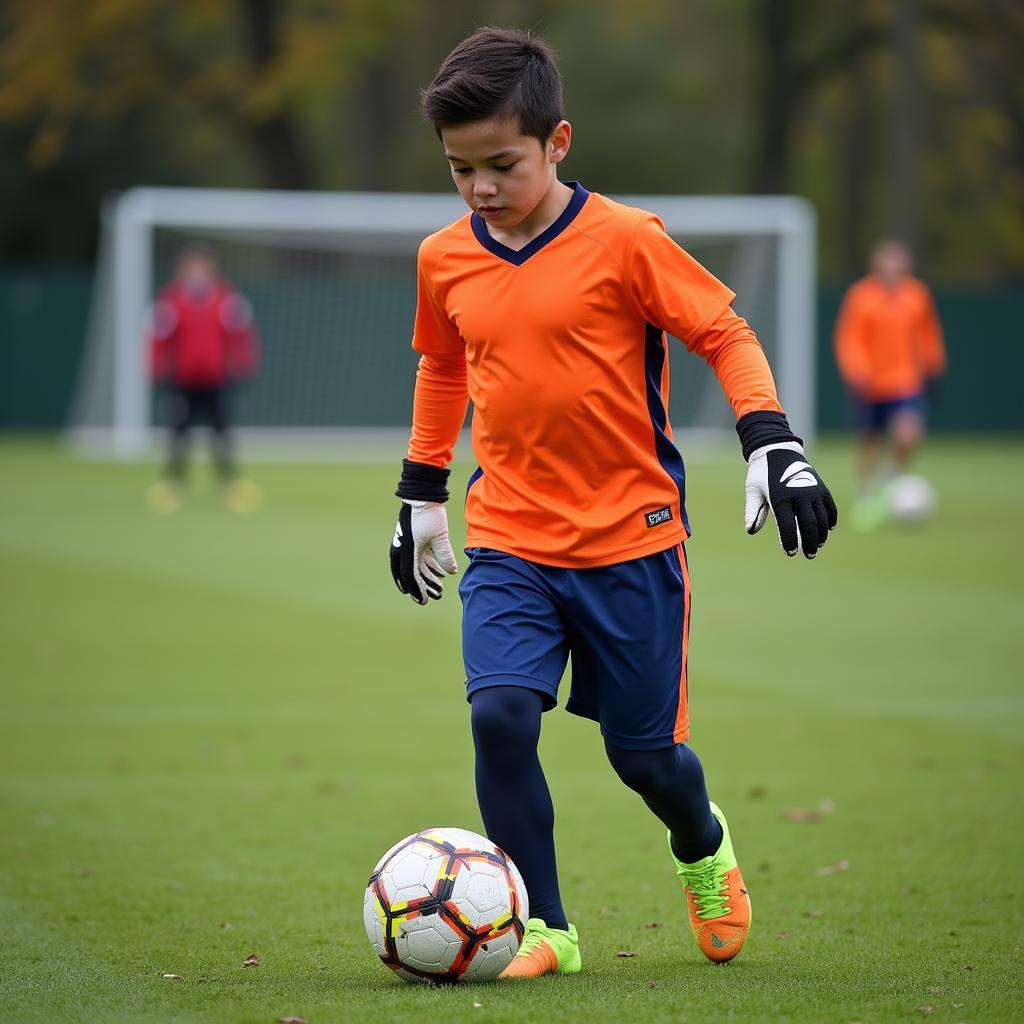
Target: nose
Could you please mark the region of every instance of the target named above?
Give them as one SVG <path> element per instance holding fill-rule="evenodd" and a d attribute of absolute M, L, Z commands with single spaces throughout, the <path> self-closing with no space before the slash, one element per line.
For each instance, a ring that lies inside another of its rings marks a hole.
<path fill-rule="evenodd" d="M 474 183 L 474 196 L 480 199 L 494 197 L 497 193 L 497 188 L 494 182 L 478 175 Z"/>

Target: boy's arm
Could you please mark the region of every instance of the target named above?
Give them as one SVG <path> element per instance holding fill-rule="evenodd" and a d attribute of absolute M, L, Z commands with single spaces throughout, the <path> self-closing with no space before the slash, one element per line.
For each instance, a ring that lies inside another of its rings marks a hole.
<path fill-rule="evenodd" d="M 173 368 L 173 348 L 177 332 L 178 320 L 177 313 L 173 304 L 161 296 L 153 306 L 149 316 L 148 349 L 150 375 L 153 383 L 160 384 L 170 376 Z"/>
<path fill-rule="evenodd" d="M 929 384 L 942 376 L 946 368 L 946 355 L 942 329 L 932 295 L 927 286 L 922 286 L 924 290 L 924 307 L 922 317 L 920 345 L 922 363 Z"/>
<path fill-rule="evenodd" d="M 408 449 L 408 461 L 446 470 L 454 456 L 454 447 L 465 419 L 468 407 L 467 372 L 464 352 L 453 355 L 421 355 L 419 362 L 414 393 L 412 431 Z"/>
<path fill-rule="evenodd" d="M 430 280 L 433 265 L 424 245 L 419 252 L 417 275 L 417 307 L 412 346 L 421 353 L 414 394 L 412 435 L 396 494 L 403 500 L 390 551 L 391 572 L 397 588 L 419 604 L 442 597 L 441 578 L 458 570 L 450 542 L 444 504 L 448 499 L 447 481 L 455 444 L 466 415 L 468 396 L 464 340 L 435 297 Z"/>
<path fill-rule="evenodd" d="M 734 294 L 669 238 L 658 219 L 649 215 L 639 222 L 630 253 L 627 278 L 635 303 L 649 322 L 670 331 L 711 365 L 737 416 L 737 431 L 749 467 L 746 484 L 745 523 L 748 534 L 760 531 L 770 511 L 775 515 L 781 547 L 791 557 L 799 550 L 812 559 L 837 521 L 836 508 L 829 491 L 812 467 L 803 458 L 802 441 L 792 432 L 778 402 L 774 380 L 760 344 L 748 324 L 731 309 Z"/>
<path fill-rule="evenodd" d="M 864 393 L 868 390 L 871 376 L 870 364 L 864 344 L 862 306 L 855 288 L 851 288 L 845 295 L 838 314 L 834 334 L 834 350 L 838 369 L 845 384 L 855 393 Z"/>

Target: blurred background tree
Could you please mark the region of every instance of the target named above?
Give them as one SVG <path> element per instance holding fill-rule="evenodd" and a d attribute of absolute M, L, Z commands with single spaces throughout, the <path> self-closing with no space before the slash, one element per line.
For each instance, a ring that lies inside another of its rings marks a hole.
<path fill-rule="evenodd" d="M 560 52 L 575 140 L 567 172 L 603 192 L 797 192 L 810 198 L 820 212 L 822 276 L 845 279 L 860 271 L 868 245 L 881 234 L 897 234 L 916 244 L 925 274 L 975 284 L 1024 277 L 1024 81 L 1017 66 L 1024 44 L 1024 4 L 1012 0 L 632 0 L 259 0 L 7 0 L 0 11 L 0 164 L 0 260 L 6 263 L 84 264 L 93 258 L 102 195 L 138 184 L 436 191 L 451 187 L 432 132 L 419 118 L 417 93 L 449 48 L 478 23 L 518 24 L 544 33 Z"/>

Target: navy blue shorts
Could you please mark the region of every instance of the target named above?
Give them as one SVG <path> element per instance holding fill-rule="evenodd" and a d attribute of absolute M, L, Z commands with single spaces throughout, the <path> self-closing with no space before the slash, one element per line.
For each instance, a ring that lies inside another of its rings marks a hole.
<path fill-rule="evenodd" d="M 923 418 L 925 414 L 925 397 L 921 393 L 891 400 L 876 402 L 867 400 L 855 395 L 851 396 L 854 419 L 859 429 L 864 432 L 879 432 L 887 428 L 893 417 L 902 412 L 912 412 Z"/>
<path fill-rule="evenodd" d="M 567 711 L 599 722 L 603 736 L 614 745 L 632 749 L 656 749 L 684 741 L 689 735 L 686 670 L 690 607 L 690 584 L 684 548 L 682 544 L 651 556 L 600 568 L 564 569 L 539 564 L 487 548 L 467 551 L 470 561 L 458 587 L 463 604 L 463 648 L 469 700 L 480 689 L 496 686 L 518 686 L 536 690 L 545 697 L 545 711 L 556 706 L 559 685 L 568 662 L 573 667 Z"/>

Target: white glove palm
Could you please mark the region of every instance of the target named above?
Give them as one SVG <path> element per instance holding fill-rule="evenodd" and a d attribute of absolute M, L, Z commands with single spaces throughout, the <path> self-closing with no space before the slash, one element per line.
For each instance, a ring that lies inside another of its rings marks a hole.
<path fill-rule="evenodd" d="M 446 512 L 443 503 L 403 500 L 390 551 L 391 570 L 396 585 L 401 592 L 409 595 L 419 604 L 426 604 L 428 599 L 439 600 L 443 592 L 441 581 L 445 574 L 453 575 L 459 570 L 449 536 Z"/>

